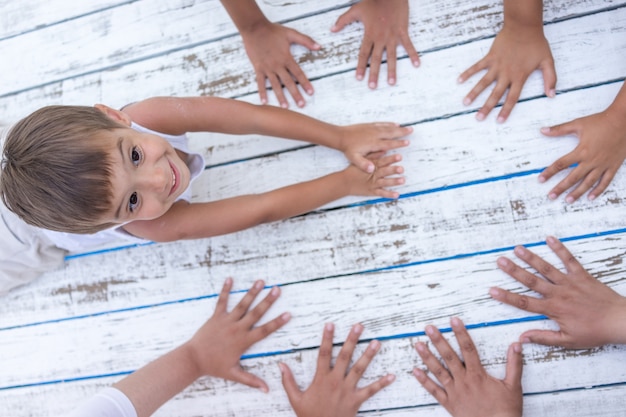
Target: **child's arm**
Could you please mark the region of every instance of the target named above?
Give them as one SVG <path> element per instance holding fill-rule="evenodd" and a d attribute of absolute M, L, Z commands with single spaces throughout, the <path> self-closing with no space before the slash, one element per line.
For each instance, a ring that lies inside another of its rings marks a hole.
<path fill-rule="evenodd" d="M 349 368 L 355 347 L 364 327 L 360 324 L 353 326 L 333 366 L 331 362 L 332 356 L 334 326 L 328 323 L 324 329 L 323 338 L 320 347 L 316 371 L 312 384 L 304 391 L 300 390 L 289 367 L 283 363 L 279 363 L 282 376 L 282 382 L 290 403 L 298 417 L 326 417 L 330 416 L 351 417 L 356 415 L 362 403 L 390 384 L 396 379 L 391 373 L 384 376 L 366 386 L 356 387 L 369 364 L 380 348 L 380 342 L 375 340 L 370 342 L 362 356 Z"/>
<path fill-rule="evenodd" d="M 313 88 L 310 82 L 290 52 L 290 45 L 293 43 L 302 45 L 310 50 L 319 50 L 320 46 L 311 38 L 297 31 L 269 21 L 263 14 L 254 0 L 221 0 L 222 4 L 237 27 L 242 37 L 247 54 L 254 68 L 260 97 L 263 104 L 267 104 L 266 80 L 268 80 L 281 106 L 287 108 L 288 104 L 282 89 L 283 84 L 299 107 L 303 107 L 305 102 L 297 87 L 296 81 L 309 95 L 313 94 Z"/>
<path fill-rule="evenodd" d="M 364 34 L 358 57 L 356 76 L 358 80 L 363 80 L 368 62 L 370 60 L 370 72 L 368 86 L 373 89 L 377 87 L 380 66 L 383 59 L 383 51 L 387 53 L 387 76 L 388 84 L 392 85 L 396 84 L 396 49 L 398 45 L 402 45 L 408 54 L 411 61 L 416 68 L 420 63 L 419 56 L 408 34 L 409 14 L 409 7 L 408 0 L 362 0 L 354 5 L 345 13 L 340 16 L 330 31 L 337 32 L 352 22 L 359 21 L 364 24 Z"/>
<path fill-rule="evenodd" d="M 556 253 L 568 272 L 565 274 L 529 250 L 520 246 L 515 249 L 515 255 L 536 270 L 541 272 L 545 279 L 541 278 L 517 265 L 506 257 L 498 258 L 498 267 L 531 290 L 541 294 L 543 298 L 536 298 L 514 293 L 498 288 L 492 288 L 489 292 L 494 299 L 530 312 L 547 316 L 559 324 L 559 331 L 541 330 L 528 330 L 519 337 L 521 341 L 576 349 L 589 348 L 609 344 L 626 344 L 626 298 L 616 292 L 590 275 L 560 241 L 553 237 L 547 237 L 547 245 Z"/>
<path fill-rule="evenodd" d="M 373 152 L 386 151 L 408 145 L 408 140 L 395 140 L 412 132 L 412 128 L 399 126 L 393 123 L 371 123 L 343 126 L 326 123 L 299 113 L 275 107 L 255 105 L 236 100 L 211 97 L 192 97 L 186 98 L 156 97 L 129 105 L 122 110 L 134 121 L 143 126 L 159 132 L 176 135 L 191 132 L 207 131 L 234 134 L 257 134 L 299 140 L 325 146 L 342 151 L 351 162 L 366 172 L 371 172 L 375 165 L 367 159 L 367 155 Z"/>
<path fill-rule="evenodd" d="M 289 320 L 290 316 L 286 313 L 259 327 L 253 327 L 276 300 L 280 291 L 276 286 L 265 299 L 252 309 L 250 308 L 254 300 L 263 288 L 263 281 L 257 281 L 240 302 L 231 312 L 227 311 L 228 296 L 232 286 L 232 279 L 228 278 L 224 284 L 213 315 L 188 342 L 143 367 L 114 385 L 130 399 L 139 417 L 148 417 L 167 401 L 201 376 L 209 375 L 242 383 L 268 392 L 267 384 L 256 376 L 243 370 L 240 365 L 240 357 L 252 345 L 281 327 Z"/>
<path fill-rule="evenodd" d="M 403 172 L 402 166 L 393 165 L 401 159 L 400 155 L 387 155 L 376 159 L 377 168 L 373 174 L 366 174 L 352 165 L 341 171 L 313 180 L 285 187 L 261 194 L 247 195 L 206 203 L 193 203 L 179 202 L 174 204 L 166 214 L 154 220 L 132 222 L 124 226 L 126 230 L 136 236 L 155 241 L 170 241 L 201 238 L 226 234 L 246 229 L 254 226 L 295 216 L 315 209 L 330 202 L 349 195 L 377 196 L 387 198 L 398 198 L 398 193 L 386 189 L 404 183 L 404 178 L 397 176 Z"/>
<path fill-rule="evenodd" d="M 513 343 L 508 350 L 505 376 L 502 380 L 495 378 L 487 373 L 481 362 L 475 345 L 461 320 L 457 318 L 451 318 L 451 326 L 461 350 L 461 357 L 456 353 L 437 328 L 430 326 L 426 326 L 426 332 L 440 355 L 441 361 L 433 355 L 426 344 L 422 342 L 416 343 L 416 349 L 431 375 L 416 367 L 413 372 L 420 384 L 454 417 L 469 416 L 494 417 L 521 417 L 523 405 L 521 380 L 522 372 L 522 348 L 520 343 Z"/>
<path fill-rule="evenodd" d="M 569 168 L 573 163 L 578 165 L 549 192 L 549 199 L 555 199 L 562 193 L 580 183 L 566 198 L 567 202 L 572 203 L 588 190 L 592 189 L 588 196 L 591 201 L 601 194 L 608 186 L 626 158 L 626 83 L 624 83 L 614 101 L 605 111 L 541 130 L 544 135 L 553 137 L 571 134 L 578 136 L 579 144 L 573 151 L 560 158 L 543 171 L 539 177 L 539 182 L 544 182 L 560 171 Z"/>
<path fill-rule="evenodd" d="M 495 82 L 495 87 L 485 103 L 476 115 L 477 120 L 483 120 L 498 103 L 508 89 L 508 93 L 497 119 L 498 122 L 504 122 L 517 102 L 523 87 L 529 75 L 536 69 L 540 69 L 543 73 L 545 94 L 550 97 L 555 95 L 556 75 L 553 57 L 548 43 L 544 35 L 542 18 L 543 6 L 543 0 L 504 0 L 504 22 L 502 30 L 496 37 L 488 54 L 482 59 L 461 74 L 458 81 L 463 82 L 478 72 L 485 69 L 488 71 L 464 99 L 464 104 L 470 105 L 479 94 Z"/>

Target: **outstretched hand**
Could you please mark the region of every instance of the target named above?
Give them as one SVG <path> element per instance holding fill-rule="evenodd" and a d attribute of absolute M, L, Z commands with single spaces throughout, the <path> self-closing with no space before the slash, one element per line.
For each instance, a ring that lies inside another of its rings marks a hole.
<path fill-rule="evenodd" d="M 395 123 L 387 122 L 378 122 L 374 123 L 369 123 L 350 125 L 341 127 L 342 131 L 342 136 L 338 147 L 346 156 L 351 163 L 363 171 L 371 174 L 377 166 L 370 156 L 372 153 L 385 152 L 402 147 L 408 146 L 410 142 L 405 139 L 398 139 L 409 134 L 414 130 L 410 127 L 402 127 Z"/>
<path fill-rule="evenodd" d="M 377 152 L 369 156 L 375 165 L 375 169 L 373 173 L 369 174 L 365 173 L 351 164 L 344 172 L 347 176 L 346 181 L 350 188 L 349 195 L 360 196 L 375 196 L 392 199 L 396 199 L 400 196 L 398 192 L 389 190 L 389 188 L 401 185 L 405 183 L 405 179 L 402 175 L 404 171 L 403 167 L 395 164 L 401 161 L 402 157 L 398 154 L 386 155 L 382 152 Z"/>
<path fill-rule="evenodd" d="M 353 6 L 348 11 L 341 15 L 331 29 L 332 32 L 338 32 L 351 23 L 358 21 L 362 22 L 364 26 L 364 34 L 358 57 L 356 76 L 358 80 L 362 80 L 365 75 L 367 65 L 369 60 L 370 68 L 368 86 L 374 90 L 377 86 L 380 68 L 383 58 L 383 51 L 387 53 L 387 81 L 389 85 L 394 85 L 396 81 L 397 54 L 396 49 L 398 45 L 402 45 L 407 52 L 415 68 L 420 64 L 419 56 L 408 34 L 409 12 L 408 0 L 362 0 Z"/>
<path fill-rule="evenodd" d="M 626 158 L 626 119 L 623 114 L 614 114 L 609 110 L 574 120 L 557 126 L 542 128 L 542 133 L 547 136 L 556 137 L 571 134 L 576 135 L 579 139 L 579 144 L 575 149 L 557 160 L 542 172 L 539 177 L 539 182 L 545 182 L 558 172 L 568 168 L 574 164 L 578 164 L 572 171 L 549 192 L 549 198 L 553 200 L 567 190 L 575 187 L 566 197 L 567 203 L 572 203 L 589 190 L 588 199 L 593 200 L 605 191 Z"/>
<path fill-rule="evenodd" d="M 254 327 L 276 300 L 281 293 L 278 287 L 272 288 L 268 295 L 254 308 L 249 309 L 257 296 L 263 289 L 264 285 L 263 281 L 256 281 L 252 287 L 232 311 L 227 312 L 228 297 L 234 281 L 228 277 L 223 287 L 218 299 L 214 314 L 196 333 L 187 344 L 192 350 L 195 364 L 203 375 L 209 375 L 241 383 L 268 392 L 268 386 L 261 378 L 243 370 L 240 364 L 240 358 L 252 345 L 266 337 L 281 327 L 289 321 L 290 315 L 286 313 L 258 327 Z"/>
<path fill-rule="evenodd" d="M 487 72 L 463 100 L 465 105 L 471 104 L 475 98 L 493 83 L 496 83 L 487 100 L 479 110 L 476 116 L 477 120 L 484 120 L 507 92 L 506 98 L 497 118 L 498 123 L 505 122 L 519 98 L 523 87 L 530 74 L 537 69 L 543 72 L 545 94 L 550 97 L 555 97 L 556 73 L 553 59 L 549 44 L 541 29 L 533 30 L 510 29 L 506 24 L 496 37 L 487 55 L 462 73 L 458 81 L 462 83 L 475 74 L 482 70 L 487 70 Z"/>
<path fill-rule="evenodd" d="M 359 323 L 353 327 L 337 358 L 334 366 L 332 366 L 332 354 L 334 326 L 328 323 L 325 327 L 319 353 L 316 372 L 312 384 L 304 391 L 300 390 L 289 367 L 283 363 L 279 363 L 283 385 L 293 409 L 298 417 L 351 417 L 356 415 L 362 403 L 393 382 L 395 377 L 389 374 L 362 388 L 356 387 L 373 358 L 380 349 L 380 342 L 376 341 L 371 342 L 361 357 L 349 368 L 355 347 L 363 328 Z"/>
<path fill-rule="evenodd" d="M 298 107 L 304 107 L 305 101 L 298 87 L 298 83 L 308 95 L 312 95 L 314 91 L 311 83 L 291 54 L 290 45 L 295 43 L 315 51 L 321 48 L 313 39 L 297 31 L 275 23 L 266 22 L 258 25 L 252 30 L 241 33 L 247 54 L 254 68 L 260 97 L 263 104 L 268 102 L 266 86 L 266 80 L 268 80 L 274 92 L 281 107 L 288 108 L 288 104 L 283 91 L 283 86 L 287 89 Z"/>
<path fill-rule="evenodd" d="M 509 348 L 507 357 L 506 376 L 502 381 L 488 374 L 482 365 L 474 344 L 460 319 L 452 317 L 451 325 L 461 350 L 462 358 L 458 356 L 435 326 L 426 326 L 426 332 L 445 363 L 446 367 L 436 358 L 425 344 L 419 341 L 416 345 L 417 351 L 430 372 L 437 379 L 439 385 L 421 369 L 415 368 L 414 375 L 423 387 L 454 417 L 482 417 L 487 416 L 510 417 L 520 417 L 522 413 L 522 388 L 521 384 L 522 366 L 521 344 L 513 343 Z"/>
<path fill-rule="evenodd" d="M 530 312 L 545 315 L 558 323 L 559 331 L 541 330 L 532 330 L 524 332 L 520 337 L 521 342 L 531 342 L 546 345 L 562 346 L 568 348 L 587 348 L 612 343 L 626 343 L 626 299 L 590 275 L 560 241 L 553 237 L 547 237 L 547 243 L 563 263 L 567 272 L 563 273 L 546 261 L 529 250 L 521 246 L 516 247 L 514 251 L 517 257 L 541 273 L 545 280 L 520 267 L 506 257 L 498 258 L 498 267 L 512 277 L 532 290 L 542 295 L 544 298 L 535 298 L 497 288 L 490 289 L 490 294 L 494 299 Z"/>

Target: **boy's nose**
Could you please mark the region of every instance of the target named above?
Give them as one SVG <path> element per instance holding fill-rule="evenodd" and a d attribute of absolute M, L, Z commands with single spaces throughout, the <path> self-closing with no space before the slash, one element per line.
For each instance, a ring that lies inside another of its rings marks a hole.
<path fill-rule="evenodd" d="M 163 193 L 167 191 L 169 186 L 172 182 L 171 173 L 167 172 L 163 169 L 155 169 L 153 170 L 144 172 L 141 179 L 141 186 L 147 190 L 158 193 Z"/>

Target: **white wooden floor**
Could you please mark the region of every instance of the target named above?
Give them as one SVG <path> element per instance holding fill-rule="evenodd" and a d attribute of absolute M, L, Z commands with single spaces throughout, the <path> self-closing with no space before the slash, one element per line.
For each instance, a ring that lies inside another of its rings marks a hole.
<path fill-rule="evenodd" d="M 383 341 L 381 352 L 366 375 L 369 381 L 387 371 L 397 374 L 397 382 L 364 404 L 362 412 L 374 416 L 437 416 L 446 414 L 410 374 L 414 365 L 422 365 L 412 346 L 429 322 L 447 329 L 450 316 L 457 315 L 469 325 L 485 364 L 493 374 L 503 375 L 506 348 L 524 329 L 555 326 L 552 322 L 494 302 L 486 293 L 490 286 L 524 290 L 495 266 L 498 255 L 512 255 L 512 246 L 523 243 L 555 262 L 542 240 L 550 233 L 560 237 L 592 273 L 621 293 L 626 294 L 622 262 L 626 247 L 624 216 L 625 171 L 621 170 L 607 192 L 591 204 L 585 198 L 574 204 L 547 200 L 547 192 L 563 175 L 542 185 L 536 180 L 539 171 L 576 145 L 576 138 L 547 139 L 538 129 L 602 110 L 614 99 L 626 75 L 626 1 L 595 0 L 545 1 L 544 21 L 558 71 L 557 98 L 544 98 L 541 75 L 533 74 L 508 122 L 496 125 L 494 113 L 482 123 L 473 118 L 486 95 L 467 108 L 461 102 L 473 84 L 456 85 L 458 75 L 487 52 L 502 20 L 500 0 L 411 0 L 411 33 L 423 64 L 415 70 L 403 54 L 398 66 L 398 85 L 371 91 L 353 76 L 363 28 L 356 24 L 335 35 L 328 30 L 348 4 L 331 0 L 295 1 L 264 0 L 259 2 L 268 17 L 309 34 L 325 48 L 317 54 L 294 48 L 316 91 L 302 112 L 340 125 L 387 119 L 415 127 L 410 147 L 402 150 L 407 179 L 398 202 L 346 199 L 328 206 L 334 208 L 223 237 L 84 254 L 68 259 L 64 267 L 4 297 L 0 305 L 0 416 L 58 416 L 73 408 L 77 402 L 184 341 L 210 315 L 224 278 L 234 276 L 237 291 L 247 289 L 256 278 L 282 287 L 283 294 L 267 318 L 289 310 L 294 318 L 281 331 L 253 347 L 243 365 L 268 381 L 271 391 L 266 395 L 243 386 L 209 378 L 199 381 L 156 413 L 161 416 L 292 416 L 280 383 L 277 360 L 288 362 L 303 385 L 311 380 L 323 323 L 335 321 L 337 342 L 342 341 L 353 323 L 364 323 L 363 346 L 374 337 Z M 45 104 L 106 104 L 116 107 L 154 95 L 214 95 L 258 102 L 253 74 L 239 36 L 217 0 L 22 0 L 0 0 L 0 122 L 11 123 Z M 626 405 L 626 348 L 613 346 L 581 351 L 525 345 L 524 390 L 525 416 L 623 416 Z M 205 153 L 209 166 L 194 189 L 197 201 L 265 190 L 318 176 L 345 166 L 344 157 L 335 151 L 272 138 L 194 134 L 193 147 Z"/>

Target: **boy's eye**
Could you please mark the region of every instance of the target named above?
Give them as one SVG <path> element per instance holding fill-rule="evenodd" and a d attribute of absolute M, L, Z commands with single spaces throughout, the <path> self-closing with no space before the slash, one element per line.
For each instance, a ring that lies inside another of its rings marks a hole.
<path fill-rule="evenodd" d="M 130 196 L 129 200 L 129 204 L 128 206 L 131 213 L 137 208 L 139 200 L 136 192 L 135 192 Z"/>
<path fill-rule="evenodd" d="M 140 149 L 137 147 L 133 147 L 131 151 L 131 160 L 136 166 L 141 161 L 142 155 Z"/>

